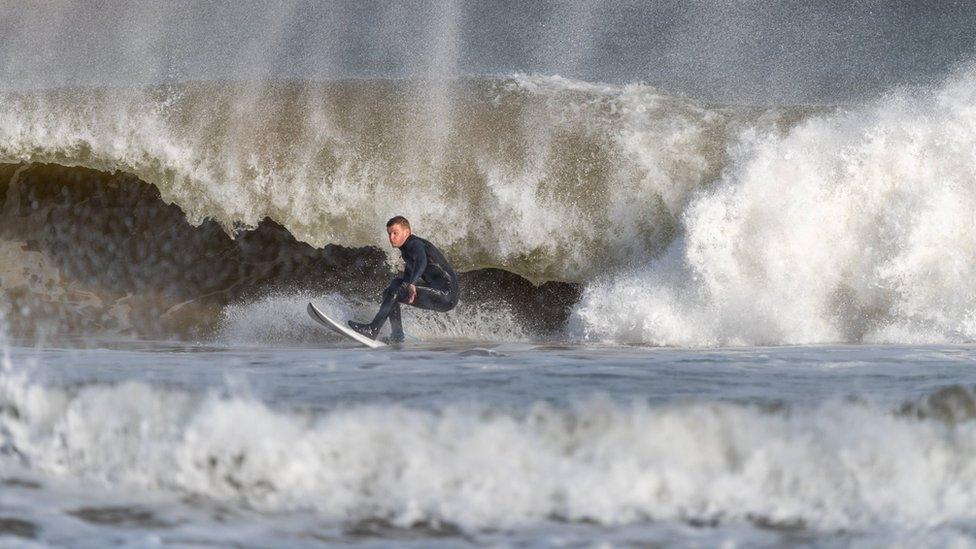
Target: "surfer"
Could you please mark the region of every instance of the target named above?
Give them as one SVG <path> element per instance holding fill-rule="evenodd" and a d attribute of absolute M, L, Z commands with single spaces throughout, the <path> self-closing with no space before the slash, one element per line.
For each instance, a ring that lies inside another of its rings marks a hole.
<path fill-rule="evenodd" d="M 441 252 L 430 242 L 413 234 L 408 220 L 402 216 L 396 216 L 387 221 L 386 228 L 390 244 L 395 248 L 399 248 L 405 265 L 403 275 L 393 279 L 382 295 L 382 303 L 371 323 L 360 323 L 349 320 L 348 325 L 354 330 L 374 340 L 384 322 L 389 318 L 391 326 L 391 342 L 401 342 L 405 339 L 401 321 L 400 302 L 423 309 L 445 312 L 454 308 L 458 304 L 459 290 L 457 275 Z"/>

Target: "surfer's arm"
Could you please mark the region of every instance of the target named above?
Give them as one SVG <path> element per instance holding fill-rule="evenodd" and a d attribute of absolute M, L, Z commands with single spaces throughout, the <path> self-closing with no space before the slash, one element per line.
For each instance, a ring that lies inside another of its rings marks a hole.
<path fill-rule="evenodd" d="M 413 262 L 408 266 L 409 272 L 405 272 L 405 277 L 404 284 L 409 285 L 414 285 L 423 274 L 427 266 L 428 260 L 425 248 L 422 242 L 416 240 L 411 248 L 410 253 Z"/>
<path fill-rule="evenodd" d="M 412 304 L 416 296 L 416 288 L 415 283 L 423 274 L 426 269 L 428 261 L 426 250 L 422 242 L 418 241 L 414 241 L 409 251 L 409 255 L 412 259 L 411 264 L 406 266 L 404 276 L 404 285 L 406 285 L 408 292 L 407 303 Z"/>

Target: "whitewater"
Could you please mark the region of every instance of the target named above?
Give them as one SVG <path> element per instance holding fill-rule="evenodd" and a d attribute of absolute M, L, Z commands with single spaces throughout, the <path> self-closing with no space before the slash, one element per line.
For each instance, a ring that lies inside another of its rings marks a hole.
<path fill-rule="evenodd" d="M 715 107 L 669 96 L 645 85 L 598 85 L 552 77 L 467 79 L 456 82 L 446 108 L 456 113 L 449 128 L 426 124 L 434 108 L 417 97 L 416 83 L 360 81 L 330 84 L 202 85 L 144 90 L 65 90 L 7 95 L 0 117 L 0 161 L 9 163 L 8 210 L 21 180 L 50 165 L 88 167 L 106 175 L 70 172 L 63 179 L 105 180 L 112 171 L 140 178 L 164 205 L 178 206 L 177 219 L 191 227 L 216 224 L 230 236 L 272 220 L 300 243 L 386 249 L 380 228 L 388 217 L 402 213 L 438 242 L 461 270 L 500 269 L 538 283 L 548 281 L 584 284 L 564 331 L 575 340 L 671 345 L 710 345 L 857 342 L 966 342 L 976 335 L 974 176 L 976 71 L 965 65 L 936 86 L 898 89 L 869 104 L 849 107 Z M 25 232 L 21 219 L 4 232 L 18 241 L 35 240 L 57 220 L 40 218 L 23 206 L 18 217 L 34 217 L 38 228 Z M 173 261 L 171 246 L 148 253 L 154 265 Z M 85 281 L 89 291 L 120 284 L 117 279 Z M 74 226 L 59 230 L 60 246 L 93 247 L 64 237 Z M 96 194 L 133 183 L 104 181 Z M 404 186 L 425 199 L 402 201 Z M 192 250 L 191 255 L 211 256 L 211 250 Z M 187 298 L 209 293 L 193 288 Z M 151 241 L 172 237 L 149 233 Z M 57 188 L 40 194 L 68 193 Z"/>
<path fill-rule="evenodd" d="M 707 102 L 643 83 L 606 83 L 542 74 L 398 78 L 185 80 L 144 86 L 69 86 L 0 91 L 0 545 L 89 547 L 150 545 L 432 547 L 484 546 L 976 546 L 976 66 L 964 63 L 934 82 L 896 87 L 863 101 L 808 104 Z M 433 241 L 461 272 L 461 304 L 447 315 L 404 309 L 408 345 L 370 352 L 321 329 L 303 311 L 310 300 L 338 318 L 367 318 L 398 264 L 382 228 L 391 215 L 407 216 L 418 234 Z"/>
<path fill-rule="evenodd" d="M 785 544 L 969 546 L 974 526 L 976 379 L 972 347 L 788 347 L 697 350 L 579 347 L 525 344 L 441 344 L 380 352 L 338 347 L 277 348 L 130 343 L 97 348 L 8 349 L 0 381 L 0 472 L 3 485 L 1 533 L 19 532 L 25 543 L 83 546 L 121 543 L 314 546 L 323 543 L 419 546 L 608 544 L 621 547 L 648 543 L 711 546 L 725 542 L 767 547 Z"/>

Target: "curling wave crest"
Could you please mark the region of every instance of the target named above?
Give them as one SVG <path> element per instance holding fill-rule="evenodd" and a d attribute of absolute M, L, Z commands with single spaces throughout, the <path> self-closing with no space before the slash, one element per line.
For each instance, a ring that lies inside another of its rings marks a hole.
<path fill-rule="evenodd" d="M 4 94 L 0 106 L 0 162 L 21 163 L 40 162 L 130 173 L 157 187 L 163 199 L 179 206 L 194 225 L 213 218 L 229 232 L 272 218 L 300 241 L 319 247 L 329 243 L 350 247 L 373 245 L 384 248 L 382 224 L 394 214 L 406 215 L 424 234 L 432 236 L 462 271 L 493 266 L 536 280 L 584 280 L 594 274 L 661 250 L 673 236 L 675 223 L 694 191 L 714 179 L 723 165 L 727 137 L 741 127 L 772 126 L 801 114 L 783 109 L 708 108 L 643 85 L 603 86 L 552 77 L 468 78 L 440 84 L 447 90 L 434 90 L 425 82 L 374 80 L 332 82 L 198 83 L 143 89 L 74 89 Z"/>

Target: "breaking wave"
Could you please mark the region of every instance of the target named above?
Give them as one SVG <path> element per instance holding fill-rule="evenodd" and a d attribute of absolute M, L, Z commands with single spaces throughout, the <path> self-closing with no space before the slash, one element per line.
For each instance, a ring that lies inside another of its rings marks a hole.
<path fill-rule="evenodd" d="M 976 68 L 964 67 L 936 87 L 895 91 L 871 104 L 833 108 L 785 106 L 756 107 L 707 105 L 661 93 L 648 85 L 601 85 L 550 77 L 466 78 L 438 84 L 403 79 L 330 82 L 195 83 L 140 89 L 68 89 L 4 94 L 0 111 L 0 184 L 5 185 L 0 287 L 7 295 L 13 333 L 78 331 L 194 335 L 230 330 L 248 307 L 271 307 L 269 296 L 326 295 L 339 294 L 359 304 L 371 300 L 390 274 L 382 225 L 393 213 L 409 216 L 419 233 L 433 239 L 469 278 L 462 301 L 487 318 L 474 327 L 455 326 L 455 334 L 560 334 L 579 339 L 662 345 L 776 344 L 849 341 L 902 342 L 972 341 L 976 334 L 976 120 Z M 266 326 L 272 339 L 292 331 Z"/>
<path fill-rule="evenodd" d="M 9 370 L 0 375 L 0 463 L 10 460 L 44 475 L 57 474 L 136 487 L 177 491 L 268 511 L 312 509 L 337 523 L 376 519 L 407 527 L 417 524 L 450 524 L 469 529 L 510 528 L 551 520 L 615 525 L 663 519 L 712 524 L 752 521 L 767 527 L 835 531 L 893 525 L 909 528 L 971 518 L 976 501 L 976 426 L 971 389 L 949 388 L 895 411 L 849 401 L 773 410 L 733 403 L 690 403 L 659 406 L 617 403 L 596 397 L 560 409 L 541 402 L 522 412 L 473 405 L 424 410 L 392 405 L 342 407 L 315 414 L 274 410 L 252 399 L 158 389 L 136 382 L 62 390 L 34 385 Z"/>
<path fill-rule="evenodd" d="M 740 121 L 757 124 L 754 110 L 706 108 L 641 85 L 613 87 L 539 76 L 507 79 L 467 79 L 450 82 L 445 92 L 432 95 L 431 83 L 377 80 L 312 83 L 275 82 L 258 84 L 202 83 L 142 90 L 76 89 L 5 95 L 0 115 L 0 161 L 50 163 L 130 173 L 157 187 L 163 199 L 182 208 L 193 225 L 212 218 L 230 233 L 271 217 L 299 240 L 317 247 L 332 243 L 348 247 L 385 246 L 382 224 L 394 214 L 407 215 L 422 232 L 435 238 L 462 270 L 486 267 L 503 268 L 535 280 L 584 280 L 599 270 L 662 249 L 693 192 L 713 179 L 722 167 L 728 131 Z"/>
<path fill-rule="evenodd" d="M 870 105 L 812 117 L 781 134 L 748 130 L 728 145 L 729 160 L 716 184 L 697 194 L 682 213 L 680 234 L 664 254 L 624 273 L 591 282 L 574 314 L 573 326 L 585 338 L 672 345 L 770 344 L 840 342 L 966 342 L 976 340 L 976 130 L 976 68 L 958 72 L 937 88 L 898 91 Z"/>

